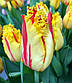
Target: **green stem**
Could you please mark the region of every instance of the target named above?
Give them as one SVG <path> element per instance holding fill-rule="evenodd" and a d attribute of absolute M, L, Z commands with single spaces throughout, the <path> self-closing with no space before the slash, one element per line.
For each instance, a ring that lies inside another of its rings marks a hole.
<path fill-rule="evenodd" d="M 21 83 L 23 83 L 23 63 L 21 58 L 20 66 L 21 78 Z"/>
<path fill-rule="evenodd" d="M 69 30 L 66 29 L 64 33 L 64 34 L 66 38 L 66 42 L 68 41 L 68 38 Z M 68 43 L 66 43 L 66 44 L 67 44 Z"/>
<path fill-rule="evenodd" d="M 34 83 L 39 83 L 39 72 L 35 71 L 34 72 Z"/>
<path fill-rule="evenodd" d="M 34 6 L 33 5 L 35 6 L 36 4 L 36 2 L 40 2 L 40 0 L 30 0 L 30 6 Z"/>

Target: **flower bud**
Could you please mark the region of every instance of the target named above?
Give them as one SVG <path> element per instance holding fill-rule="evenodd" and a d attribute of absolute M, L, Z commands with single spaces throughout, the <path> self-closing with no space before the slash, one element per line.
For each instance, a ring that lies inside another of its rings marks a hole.
<path fill-rule="evenodd" d="M 63 19 L 63 21 L 64 27 L 68 29 L 72 28 L 72 1 L 70 1 L 69 6 L 67 8 L 66 13 Z"/>
<path fill-rule="evenodd" d="M 24 1 L 22 0 L 11 0 L 11 2 L 14 8 L 21 7 L 24 5 Z"/>
<path fill-rule="evenodd" d="M 56 10 L 60 5 L 60 0 L 50 0 L 50 5 L 54 7 Z"/>
<path fill-rule="evenodd" d="M 63 44 L 64 44 L 64 40 L 61 32 L 62 28 L 62 19 L 60 15 L 59 16 L 59 12 L 57 12 L 53 15 L 52 16 L 52 23 L 54 36 L 55 46 L 55 50 L 57 51 L 62 48 Z"/>
<path fill-rule="evenodd" d="M 15 27 L 14 29 L 14 26 L 10 24 L 8 25 L 3 26 L 3 35 L 2 40 L 4 48 L 4 50 L 10 60 L 15 62 L 19 62 L 21 58 L 21 34 L 19 29 L 18 31 Z"/>

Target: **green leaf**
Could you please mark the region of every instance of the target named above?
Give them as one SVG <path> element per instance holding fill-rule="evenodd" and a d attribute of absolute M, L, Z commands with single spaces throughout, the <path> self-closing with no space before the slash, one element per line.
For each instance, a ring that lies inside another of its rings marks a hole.
<path fill-rule="evenodd" d="M 23 67 L 24 71 L 23 69 L 24 73 L 24 83 L 34 83 L 34 71 L 33 70 L 29 68 L 24 65 L 24 69 Z"/>
<path fill-rule="evenodd" d="M 16 18 L 14 19 L 18 19 L 17 20 L 20 24 L 21 26 L 22 24 L 22 16 L 21 18 L 22 12 L 12 7 L 11 11 L 12 15 Z"/>
<path fill-rule="evenodd" d="M 3 19 L 4 23 L 5 24 L 9 24 L 9 19 L 8 21 L 7 17 L 0 13 L 0 17 Z"/>
<path fill-rule="evenodd" d="M 42 72 L 40 72 L 40 82 L 45 83 L 49 83 L 50 78 L 49 74 L 50 70 L 50 65 L 47 69 Z"/>
<path fill-rule="evenodd" d="M 64 61 L 64 65 L 67 66 L 72 62 L 72 48 L 68 47 L 68 52 L 67 56 L 66 56 Z"/>
<path fill-rule="evenodd" d="M 9 77 L 16 77 L 21 75 L 21 73 L 19 72 L 12 72 L 14 73 L 9 73 Z"/>
<path fill-rule="evenodd" d="M 9 81 L 7 80 L 3 80 L 5 79 L 0 78 L 0 83 L 9 83 Z"/>
<path fill-rule="evenodd" d="M 51 66 L 50 68 L 50 83 L 57 83 L 57 77 L 56 77 L 54 72 Z"/>
<path fill-rule="evenodd" d="M 47 69 L 42 72 L 38 73 L 40 74 L 40 83 L 42 82 L 43 83 L 57 83 L 57 78 L 53 69 L 51 66 L 51 64 Z"/>
<path fill-rule="evenodd" d="M 12 62 L 8 59 L 5 57 L 3 57 L 4 65 L 5 65 L 5 69 L 7 74 L 14 72 L 20 72 L 20 68 L 18 67 L 20 67 L 19 64 L 19 63 Z"/>
<path fill-rule="evenodd" d="M 53 55 L 52 66 L 53 68 L 56 73 L 56 74 L 58 77 L 62 75 L 63 73 L 63 68 L 59 60 L 54 56 Z"/>

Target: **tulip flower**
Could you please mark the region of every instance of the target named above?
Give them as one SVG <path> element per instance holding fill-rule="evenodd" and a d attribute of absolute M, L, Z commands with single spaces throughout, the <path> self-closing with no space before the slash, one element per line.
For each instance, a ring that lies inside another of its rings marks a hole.
<path fill-rule="evenodd" d="M 71 0 L 60 0 L 66 5 L 68 5 L 70 1 Z"/>
<path fill-rule="evenodd" d="M 0 74 L 3 70 L 3 63 L 1 57 L 0 60 Z"/>
<path fill-rule="evenodd" d="M 0 6 L 5 7 L 3 8 L 8 7 L 8 8 L 11 12 L 11 5 L 9 1 L 10 0 L 0 0 Z"/>
<path fill-rule="evenodd" d="M 47 9 L 42 9 L 44 8 L 42 7 L 47 8 L 46 5 L 45 6 L 43 3 L 39 2 L 41 3 L 37 3 L 36 7 L 32 6 L 34 7 L 27 7 L 27 16 L 23 15 L 22 16 L 23 21 L 22 30 L 22 54 L 21 52 L 22 56 L 21 55 L 22 59 L 22 60 L 25 65 L 34 70 L 39 71 L 43 71 L 48 67 L 51 62 L 53 56 L 54 48 L 55 43 L 56 45 L 56 50 L 59 50 L 62 46 L 59 47 L 60 44 L 62 39 L 60 39 L 61 37 L 62 36 L 61 32 L 62 26 L 61 27 L 56 24 L 56 26 L 52 26 L 52 16 L 51 12 Z M 56 37 L 53 31 L 58 28 L 59 30 L 56 31 L 55 33 L 57 33 L 58 38 L 60 35 L 60 37 L 58 40 Z M 58 21 L 60 20 L 61 22 L 62 20 L 60 16 L 57 16 L 56 20 L 57 19 L 56 21 L 59 25 Z M 60 42 L 58 45 L 58 41 Z M 48 10 L 47 12 L 45 11 Z M 42 6 L 41 4 L 42 4 L 43 4 Z M 48 15 L 47 13 L 48 11 Z M 53 25 L 55 25 L 54 23 Z M 53 28 L 55 28 L 54 30 Z M 54 39 L 55 37 L 56 39 Z"/>
<path fill-rule="evenodd" d="M 63 43 L 64 45 L 64 40 L 61 32 L 63 24 L 62 26 L 62 19 L 60 15 L 59 16 L 59 12 L 57 12 L 53 15 L 52 16 L 52 23 L 54 35 L 55 46 L 55 50 L 58 51 L 61 47 L 62 49 Z"/>
<path fill-rule="evenodd" d="M 2 40 L 4 48 L 6 54 L 10 60 L 15 62 L 19 62 L 21 58 L 21 34 L 19 29 L 18 31 L 15 27 L 14 29 L 14 26 L 10 24 L 8 25 L 3 26 L 3 35 Z"/>
<path fill-rule="evenodd" d="M 0 24 L 0 38 L 2 34 L 2 28 Z"/>
<path fill-rule="evenodd" d="M 14 8 L 21 7 L 24 5 L 24 1 L 22 0 L 11 0 L 11 2 Z"/>
<path fill-rule="evenodd" d="M 65 28 L 69 29 L 72 28 L 72 0 L 71 0 L 68 7 L 67 8 L 66 13 L 63 19 L 63 23 Z"/>
<path fill-rule="evenodd" d="M 24 5 L 24 1 L 22 0 L 0 0 L 0 6 L 5 7 L 3 8 L 8 7 L 9 11 L 10 9 L 10 12 L 13 5 L 14 8 L 21 7 Z M 11 3 L 11 4 L 10 5 L 10 3 Z M 11 5 L 12 3 L 12 6 Z"/>
<path fill-rule="evenodd" d="M 50 5 L 54 7 L 56 10 L 60 5 L 60 1 L 62 0 L 50 0 Z"/>

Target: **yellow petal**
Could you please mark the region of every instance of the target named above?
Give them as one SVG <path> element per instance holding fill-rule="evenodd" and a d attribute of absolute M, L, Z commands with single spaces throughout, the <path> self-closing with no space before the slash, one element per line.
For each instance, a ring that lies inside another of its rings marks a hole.
<path fill-rule="evenodd" d="M 11 10 L 11 5 L 9 1 L 7 1 L 7 5 L 10 12 Z"/>
<path fill-rule="evenodd" d="M 8 6 L 7 5 L 5 0 L 0 0 L 0 6 L 4 7 Z"/>
<path fill-rule="evenodd" d="M 21 7 L 24 5 L 24 1 L 22 0 L 11 0 L 11 2 L 14 8 Z"/>
<path fill-rule="evenodd" d="M 50 0 L 50 5 L 54 7 L 56 10 L 58 8 L 60 4 L 60 0 Z"/>
<path fill-rule="evenodd" d="M 52 15 L 52 25 L 53 27 L 57 27 L 58 28 L 62 31 L 62 29 L 63 25 L 61 15 L 60 17 L 59 12 L 56 12 L 56 13 Z"/>
<path fill-rule="evenodd" d="M 49 11 L 47 6 L 44 4 L 42 3 L 44 2 L 41 2 L 36 4 L 37 10 L 37 11 L 42 10 L 44 13 L 45 11 L 46 16 L 47 16 Z"/>
<path fill-rule="evenodd" d="M 55 47 L 56 52 L 57 51 L 62 48 L 62 47 L 64 43 L 64 39 L 61 32 L 59 28 L 55 29 L 57 28 L 53 27 L 54 35 Z"/>
<path fill-rule="evenodd" d="M 43 71 L 48 67 L 51 62 L 53 55 L 54 50 L 54 46 L 52 36 L 50 32 L 48 33 L 46 37 L 39 33 L 37 31 L 35 26 L 31 24 L 31 20 L 26 23 L 27 29 L 28 39 L 28 43 L 30 43 L 31 47 L 31 53 L 32 65 L 32 69 L 38 71 Z M 44 43 L 45 41 L 45 45 L 44 47 Z M 43 36 L 43 40 L 42 38 Z"/>

